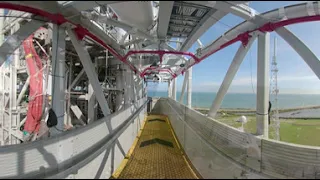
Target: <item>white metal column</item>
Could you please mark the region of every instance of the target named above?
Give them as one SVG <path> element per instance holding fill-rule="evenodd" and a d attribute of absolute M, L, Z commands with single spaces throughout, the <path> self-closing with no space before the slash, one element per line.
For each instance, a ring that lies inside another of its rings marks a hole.
<path fill-rule="evenodd" d="M 15 50 L 10 68 L 11 89 L 10 96 L 10 110 L 9 108 L 10 114 L 10 122 L 10 134 L 11 144 L 16 144 L 17 141 L 18 143 L 18 139 L 16 137 L 12 135 L 13 131 L 16 131 L 13 129 L 16 129 L 18 125 L 17 113 L 17 68 L 19 67 L 20 61 L 20 53 L 19 48 Z M 19 23 L 15 23 L 11 29 L 11 34 L 14 34 L 20 27 Z"/>
<path fill-rule="evenodd" d="M 93 86 L 92 88 L 92 83 L 93 82 L 89 81 L 88 88 L 88 105 L 87 103 L 88 107 L 88 118 L 87 120 L 88 124 L 94 121 L 96 117 L 96 108 L 95 110 L 96 99 L 94 93 Z M 96 67 L 98 59 L 96 57 L 94 64 Z"/>
<path fill-rule="evenodd" d="M 116 77 L 116 87 L 117 91 L 116 102 L 116 111 L 120 111 L 123 107 L 124 109 L 124 95 L 122 90 L 124 89 L 124 74 L 122 70 L 123 64 L 124 63 L 117 61 L 119 60 L 114 59 L 113 61 L 117 64 L 119 68 L 117 68 Z"/>
<path fill-rule="evenodd" d="M 269 63 L 270 41 L 270 35 L 269 33 L 265 33 L 258 36 L 258 52 L 257 73 L 257 98 L 256 109 L 257 131 L 257 135 L 263 135 L 264 138 L 268 138 L 268 117 L 269 95 Z"/>
<path fill-rule="evenodd" d="M 168 97 L 171 98 L 172 98 L 172 89 L 171 91 L 172 87 L 172 81 L 169 80 L 168 83 L 168 91 L 167 89 L 168 93 Z"/>
<path fill-rule="evenodd" d="M 172 99 L 176 100 L 176 78 L 172 80 Z"/>
<path fill-rule="evenodd" d="M 181 103 L 183 103 L 184 95 L 185 91 L 188 81 L 188 72 L 190 71 L 187 71 L 184 76 L 184 79 L 182 88 L 179 101 Z"/>
<path fill-rule="evenodd" d="M 188 71 L 188 84 L 187 88 L 188 87 L 187 92 L 188 96 L 187 99 L 187 106 L 190 108 L 192 108 L 192 67 L 190 67 Z"/>
<path fill-rule="evenodd" d="M 134 88 L 133 81 L 133 72 L 128 66 L 124 66 L 124 73 L 123 71 L 125 81 L 124 88 L 124 106 L 125 108 L 130 107 L 134 99 L 133 96 L 134 96 L 133 92 Z"/>
<path fill-rule="evenodd" d="M 4 83 L 4 75 L 2 71 L 3 71 L 1 66 L 3 65 L 0 62 L 0 122 L 1 126 L 0 131 L 0 146 L 4 144 L 4 134 L 3 130 L 4 126 L 4 119 L 5 121 L 4 115 L 5 111 L 4 110 L 5 92 Z M 4 40 L 4 35 L 2 33 L 3 26 L 4 20 L 4 16 L 3 18 L 4 12 L 4 8 L 0 9 L 0 44 L 1 46 Z"/>
<path fill-rule="evenodd" d="M 4 40 L 4 36 L 2 32 L 4 23 L 4 18 L 5 20 L 4 14 L 4 10 L 2 7 L 0 10 L 0 44 L 1 46 Z"/>
<path fill-rule="evenodd" d="M 65 29 L 58 25 L 54 24 L 53 23 L 52 48 L 52 71 L 53 75 L 52 90 L 52 108 L 55 113 L 56 114 L 58 123 L 56 127 L 58 129 L 52 128 L 50 128 L 50 136 L 54 136 L 59 133 L 64 129 L 64 124 L 65 102 L 65 49 L 65 44 L 66 46 L 65 39 L 66 35 L 65 33 Z"/>
<path fill-rule="evenodd" d="M 68 99 L 67 103 L 67 107 L 65 120 L 65 124 L 69 126 L 72 126 L 72 120 L 70 112 L 71 102 L 71 86 L 70 88 L 73 78 L 73 61 L 71 58 L 69 68 L 69 76 L 68 85 L 68 89 L 66 93 L 68 93 L 67 99 Z"/>
<path fill-rule="evenodd" d="M 4 75 L 2 71 L 3 71 L 1 65 L 0 68 L 0 122 L 1 126 L 0 131 L 0 145 L 3 145 L 4 143 L 4 130 L 3 132 L 4 124 L 4 119 L 5 121 L 4 114 L 5 113 L 4 110 L 5 93 L 4 82 Z"/>
<path fill-rule="evenodd" d="M 68 125 L 68 124 L 67 120 L 69 115 L 67 111 L 68 105 L 68 99 L 69 93 L 65 91 L 65 106 L 66 108 L 64 110 L 64 126 Z M 67 88 L 69 84 L 68 83 L 70 71 L 69 66 L 65 72 L 64 78 L 65 76 L 64 85 L 65 89 Z M 44 77 L 43 79 L 45 79 Z"/>
<path fill-rule="evenodd" d="M 250 48 L 256 37 L 252 37 L 249 41 L 246 47 L 244 47 L 241 43 L 237 52 L 236 53 L 232 62 L 220 87 L 214 100 L 208 113 L 208 116 L 215 118 L 216 114 L 220 107 L 223 99 L 229 88 L 233 79 L 239 68 L 245 56 Z"/>
<path fill-rule="evenodd" d="M 93 88 L 91 84 L 91 82 L 89 82 L 88 89 L 88 116 L 87 122 L 90 123 L 94 121 L 95 117 L 95 107 L 94 109 L 95 103 L 95 97 Z"/>

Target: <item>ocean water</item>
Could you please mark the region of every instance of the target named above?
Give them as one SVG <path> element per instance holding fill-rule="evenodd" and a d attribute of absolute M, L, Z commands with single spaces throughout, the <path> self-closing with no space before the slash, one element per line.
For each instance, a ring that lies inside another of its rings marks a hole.
<path fill-rule="evenodd" d="M 317 95 L 302 94 L 304 95 L 298 94 L 279 94 L 278 97 L 278 104 L 279 108 L 293 108 L 298 107 L 313 106 L 320 105 L 320 95 L 316 94 Z M 224 98 L 221 108 L 237 108 L 256 109 L 256 94 L 245 94 L 227 93 Z M 200 108 L 210 108 L 211 105 L 217 93 L 203 92 L 192 92 L 192 106 Z M 155 91 L 149 91 L 147 96 L 154 97 L 166 97 L 168 96 L 167 92 Z M 180 92 L 177 92 L 177 101 L 180 97 Z M 184 100 L 184 104 L 186 104 L 186 99 L 187 97 L 185 92 Z"/>

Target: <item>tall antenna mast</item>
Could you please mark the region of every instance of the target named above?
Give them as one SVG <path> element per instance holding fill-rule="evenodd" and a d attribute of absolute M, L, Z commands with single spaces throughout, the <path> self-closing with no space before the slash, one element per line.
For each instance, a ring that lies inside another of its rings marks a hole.
<path fill-rule="evenodd" d="M 271 79 L 272 87 L 272 94 L 274 99 L 273 100 L 272 106 L 273 106 L 272 120 L 274 121 L 273 126 L 275 130 L 275 140 L 280 140 L 280 136 L 279 132 L 280 128 L 279 114 L 278 107 L 278 95 L 279 91 L 277 81 L 277 77 L 278 71 L 276 57 L 276 37 L 274 37 L 274 53 L 272 61 L 272 69 L 271 67 L 272 75 Z"/>

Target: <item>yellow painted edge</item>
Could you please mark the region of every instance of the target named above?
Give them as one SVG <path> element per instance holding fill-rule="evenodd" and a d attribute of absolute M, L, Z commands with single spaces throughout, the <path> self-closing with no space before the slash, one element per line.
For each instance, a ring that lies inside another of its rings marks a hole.
<path fill-rule="evenodd" d="M 180 141 L 178 141 L 172 128 L 171 122 L 169 120 L 167 116 L 166 118 L 165 118 L 168 124 L 169 124 L 169 128 L 171 132 L 172 133 L 177 145 L 179 150 L 181 150 L 181 147 L 179 143 L 178 142 Z"/>
<path fill-rule="evenodd" d="M 111 177 L 112 179 L 114 178 L 118 178 L 128 162 L 128 161 L 134 150 L 140 138 L 142 131 L 143 130 L 147 120 L 148 116 L 146 116 L 142 124 L 142 128 L 139 130 L 138 134 L 133 143 L 127 154 L 119 166 L 112 175 Z"/>
<path fill-rule="evenodd" d="M 120 175 L 122 171 L 126 165 L 128 161 L 128 159 L 124 159 L 124 161 L 123 159 L 117 170 L 113 173 L 112 178 L 118 178 Z"/>
<path fill-rule="evenodd" d="M 186 154 L 185 154 L 183 149 L 182 149 L 178 140 L 176 136 L 176 134 L 175 134 L 170 121 L 169 120 L 167 116 L 166 119 L 169 125 L 169 128 L 171 132 L 172 133 L 178 147 L 178 148 L 180 151 L 184 160 L 194 176 L 195 177 L 199 179 L 200 179 L 198 174 L 194 172 L 194 168 L 191 167 L 188 160 L 187 159 Z"/>

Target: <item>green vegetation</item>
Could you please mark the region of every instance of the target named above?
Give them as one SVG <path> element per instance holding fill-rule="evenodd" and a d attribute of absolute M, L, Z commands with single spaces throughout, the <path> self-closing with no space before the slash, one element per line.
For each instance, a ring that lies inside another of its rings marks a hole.
<path fill-rule="evenodd" d="M 320 119 L 305 120 L 303 119 L 281 119 L 280 126 L 280 141 L 287 142 L 297 144 L 315 146 L 320 146 Z M 237 128 L 241 127 L 241 123 L 235 121 L 242 115 L 235 115 L 231 113 L 222 112 L 224 114 L 217 118 L 215 118 L 219 121 L 229 125 L 233 127 Z M 246 115 L 248 122 L 244 126 L 244 130 L 249 133 L 256 134 L 256 117 L 253 115 Z M 274 131 L 275 131 L 271 124 L 269 128 L 269 138 L 274 140 L 275 135 Z M 207 110 L 198 110 L 202 113 L 207 113 Z"/>
<path fill-rule="evenodd" d="M 281 121 L 280 130 L 280 135 L 281 141 L 289 142 L 299 144 L 316 146 L 320 146 L 320 136 L 319 138 L 320 132 L 320 119 L 308 120 L 303 120 L 293 119 L 291 120 L 286 120 L 282 122 Z"/>
<path fill-rule="evenodd" d="M 282 119 L 280 123 L 280 140 L 286 142 L 304 145 L 316 146 L 320 146 L 320 119 L 307 120 L 295 119 L 286 120 Z M 241 127 L 241 123 L 236 121 L 241 115 L 233 115 L 227 114 L 216 119 L 231 126 L 236 128 Z M 246 115 L 248 122 L 244 126 L 244 130 L 249 133 L 256 134 L 256 120 L 255 116 L 251 115 L 250 116 Z M 269 138 L 272 139 L 275 137 L 274 128 L 272 128 L 271 123 L 269 130 Z"/>
<path fill-rule="evenodd" d="M 232 114 L 233 113 L 237 113 L 235 112 L 242 113 L 255 113 L 255 110 L 253 109 L 237 108 L 233 109 L 221 109 L 217 111 L 220 112 L 228 112 Z M 290 108 L 284 109 L 279 109 L 279 113 L 289 112 L 298 110 L 307 109 L 315 109 L 320 108 L 320 106 L 307 106 L 305 107 Z M 208 108 L 198 108 L 194 107 L 196 110 L 202 113 L 206 114 L 208 112 Z"/>

